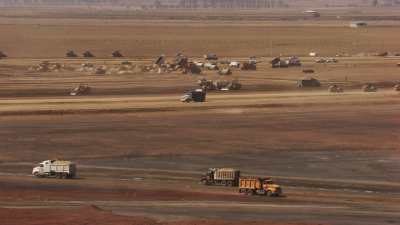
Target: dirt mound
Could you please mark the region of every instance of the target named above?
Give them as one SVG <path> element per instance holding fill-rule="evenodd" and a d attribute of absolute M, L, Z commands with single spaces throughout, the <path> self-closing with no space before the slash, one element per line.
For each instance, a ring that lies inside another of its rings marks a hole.
<path fill-rule="evenodd" d="M 227 225 L 240 225 L 244 224 L 259 225 L 277 225 L 279 224 L 250 222 L 236 222 L 234 223 L 226 221 L 211 221 L 207 220 L 189 221 L 163 222 L 158 222 L 149 218 L 137 217 L 131 217 L 121 216 L 113 214 L 109 211 L 105 211 L 94 205 L 87 205 L 79 208 L 69 209 L 54 209 L 56 208 L 48 209 L 16 209 L 0 208 L 0 218 L 2 218 L 1 225 L 40 225 L 44 224 L 71 225 L 141 225 L 145 224 L 148 225 Z"/>

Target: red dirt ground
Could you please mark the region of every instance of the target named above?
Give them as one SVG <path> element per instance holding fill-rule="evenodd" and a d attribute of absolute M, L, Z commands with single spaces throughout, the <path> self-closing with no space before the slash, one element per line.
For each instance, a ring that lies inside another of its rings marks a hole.
<path fill-rule="evenodd" d="M 229 225 L 240 225 L 244 223 L 234 223 L 218 221 L 207 221 L 209 220 L 191 221 L 165 222 L 159 222 L 147 218 L 139 217 L 128 217 L 115 215 L 110 211 L 105 211 L 95 206 L 89 205 L 78 208 L 70 209 L 16 209 L 0 208 L 0 221 L 1 225 L 44 225 L 42 224 L 51 225 Z M 246 225 L 277 225 L 279 224 L 246 222 Z"/>

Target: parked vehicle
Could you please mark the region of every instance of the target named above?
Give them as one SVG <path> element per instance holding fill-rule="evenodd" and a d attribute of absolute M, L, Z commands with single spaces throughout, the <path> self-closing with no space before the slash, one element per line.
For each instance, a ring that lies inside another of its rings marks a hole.
<path fill-rule="evenodd" d="M 378 90 L 378 89 L 374 84 L 368 83 L 362 86 L 363 93 L 364 92 L 377 92 Z"/>
<path fill-rule="evenodd" d="M 277 196 L 275 197 L 282 195 L 282 189 L 279 185 L 274 183 L 271 178 L 264 178 L 256 177 L 258 178 L 246 177 L 241 177 L 239 180 L 239 193 L 243 193 L 247 195 L 258 195 L 273 196 Z"/>
<path fill-rule="evenodd" d="M 88 85 L 84 84 L 80 84 L 74 88 L 70 91 L 70 95 L 73 96 L 82 95 L 86 95 L 90 93 L 91 89 Z"/>
<path fill-rule="evenodd" d="M 343 88 L 341 86 L 334 84 L 332 85 L 330 85 L 328 89 L 329 92 L 334 93 L 341 93 L 343 92 Z"/>
<path fill-rule="evenodd" d="M 77 169 L 76 168 L 76 164 L 69 161 L 57 160 L 47 160 L 42 162 L 37 165 L 39 166 L 33 168 L 32 174 L 38 178 L 51 177 L 63 179 L 72 178 L 76 176 Z"/>
<path fill-rule="evenodd" d="M 320 87 L 321 85 L 320 81 L 316 79 L 311 77 L 307 77 L 302 79 L 297 82 L 297 87 L 301 88 L 314 87 Z"/>
<path fill-rule="evenodd" d="M 238 186 L 240 174 L 240 171 L 235 169 L 229 168 L 210 168 L 205 175 L 201 178 L 201 182 L 206 185 L 212 185 L 231 186 Z"/>
<path fill-rule="evenodd" d="M 204 59 L 207 60 L 218 60 L 218 56 L 214 53 L 209 53 L 205 55 L 204 54 Z"/>
<path fill-rule="evenodd" d="M 187 93 L 181 97 L 181 102 L 205 102 L 206 98 L 206 92 L 202 89 L 197 89 L 192 91 L 191 91 Z"/>

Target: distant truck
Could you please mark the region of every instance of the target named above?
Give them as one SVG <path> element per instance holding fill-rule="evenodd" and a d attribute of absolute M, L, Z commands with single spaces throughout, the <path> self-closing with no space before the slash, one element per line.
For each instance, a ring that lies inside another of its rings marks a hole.
<path fill-rule="evenodd" d="M 206 185 L 212 185 L 231 186 L 238 186 L 239 183 L 240 171 L 235 169 L 229 168 L 210 168 L 206 174 L 201 178 L 201 182 Z"/>
<path fill-rule="evenodd" d="M 39 166 L 33 168 L 32 174 L 37 177 L 41 178 L 48 177 L 52 177 L 61 179 L 74 178 L 76 175 L 77 170 L 76 168 L 76 164 L 69 161 L 55 160 L 47 160 L 40 163 L 39 162 Z"/>
<path fill-rule="evenodd" d="M 191 91 L 186 93 L 186 94 L 181 97 L 181 102 L 187 102 L 185 103 L 192 102 L 205 102 L 206 100 L 206 91 L 202 89 L 198 89 Z"/>
<path fill-rule="evenodd" d="M 243 193 L 247 195 L 261 195 L 270 196 L 268 197 L 274 196 L 278 197 L 278 196 L 282 195 L 282 189 L 279 185 L 274 183 L 271 178 L 262 178 L 256 177 L 258 178 L 248 177 L 241 177 L 239 180 L 239 193 Z"/>

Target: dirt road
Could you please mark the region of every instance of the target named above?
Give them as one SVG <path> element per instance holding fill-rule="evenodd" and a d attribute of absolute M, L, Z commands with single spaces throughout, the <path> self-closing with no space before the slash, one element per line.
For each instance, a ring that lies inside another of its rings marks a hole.
<path fill-rule="evenodd" d="M 208 219 L 216 220 L 263 221 L 285 223 L 374 224 L 395 224 L 399 222 L 399 191 L 398 139 L 398 94 L 388 90 L 369 94 L 356 91 L 338 95 L 324 92 L 210 94 L 206 104 L 187 104 L 178 102 L 176 95 L 162 96 L 111 96 L 100 98 L 85 97 L 73 99 L 67 98 L 7 99 L 0 100 L 0 113 L 8 112 L 0 118 L 2 146 L 0 186 L 2 193 L 0 200 L 2 206 L 14 208 L 66 208 L 84 205 L 95 205 L 119 215 L 144 216 L 166 221 Z M 207 167 L 222 166 L 241 168 L 243 174 L 268 176 L 272 175 L 284 187 L 285 197 L 274 199 L 240 196 L 234 188 L 211 188 L 198 185 L 198 180 Z M 69 181 L 46 179 L 34 179 L 27 176 L 36 162 L 46 158 L 67 158 L 78 162 L 80 179 Z"/>

